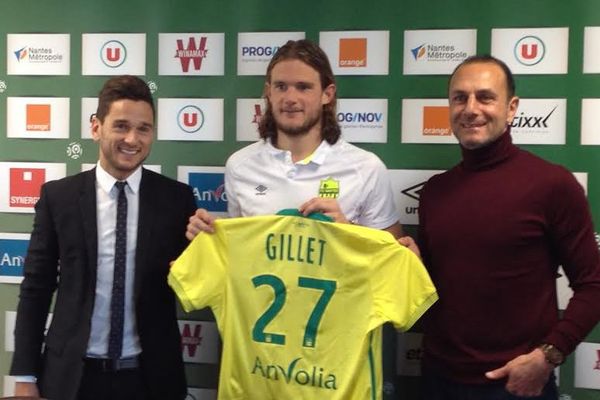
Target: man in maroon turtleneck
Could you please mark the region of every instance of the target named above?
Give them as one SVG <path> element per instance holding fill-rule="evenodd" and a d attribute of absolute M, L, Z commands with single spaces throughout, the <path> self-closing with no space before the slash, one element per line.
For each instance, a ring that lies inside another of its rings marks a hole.
<path fill-rule="evenodd" d="M 462 150 L 463 160 L 449 171 L 431 178 L 421 193 L 419 243 L 424 261 L 438 290 L 439 300 L 425 316 L 423 374 L 424 399 L 558 399 L 552 372 L 600 320 L 600 257 L 594 238 L 592 222 L 584 192 L 571 173 L 561 166 L 551 164 L 513 145 L 509 128 L 518 106 L 512 74 L 504 63 L 490 56 L 474 56 L 459 65 L 450 78 L 449 95 L 451 126 Z M 558 265 L 562 265 L 575 294 L 560 318 L 557 306 L 556 281 Z"/>

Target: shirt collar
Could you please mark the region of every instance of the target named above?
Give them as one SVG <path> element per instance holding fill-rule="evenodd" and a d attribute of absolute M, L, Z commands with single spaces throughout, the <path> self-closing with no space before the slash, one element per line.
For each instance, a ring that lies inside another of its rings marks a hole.
<path fill-rule="evenodd" d="M 313 153 L 303 160 L 297 162 L 296 164 L 307 164 L 314 163 L 319 165 L 323 164 L 327 156 L 332 150 L 332 145 L 327 142 L 326 140 L 322 140 L 318 147 L 317 147 Z M 285 154 L 290 152 L 288 150 L 284 150 L 276 148 L 272 143 L 270 137 L 266 141 L 266 145 L 268 150 L 272 155 L 280 157 L 285 157 Z M 308 160 L 308 162 L 304 161 Z"/>
<path fill-rule="evenodd" d="M 106 193 L 110 193 L 117 179 L 115 178 L 101 167 L 99 160 L 96 165 L 96 180 L 99 185 Z M 134 194 L 138 192 L 139 190 L 142 174 L 142 167 L 140 166 L 126 179 L 127 185 Z"/>

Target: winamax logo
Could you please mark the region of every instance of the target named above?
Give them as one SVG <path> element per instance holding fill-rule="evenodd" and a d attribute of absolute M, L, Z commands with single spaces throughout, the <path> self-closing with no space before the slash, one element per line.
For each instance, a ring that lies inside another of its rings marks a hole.
<path fill-rule="evenodd" d="M 39 199 L 41 187 L 45 181 L 45 169 L 21 168 L 10 168 L 10 191 L 9 202 L 10 207 L 25 207 L 29 208 L 34 206 Z"/>
<path fill-rule="evenodd" d="M 526 66 L 532 66 L 537 64 L 543 60 L 546 52 L 545 44 L 539 37 L 533 36 L 525 36 L 517 41 L 514 50 L 514 56 L 518 62 Z"/>
<path fill-rule="evenodd" d="M 192 187 L 198 208 L 203 208 L 209 211 L 218 212 L 227 212 L 227 198 L 224 185 L 224 173 L 214 173 L 190 172 L 188 176 L 188 184 Z"/>
<path fill-rule="evenodd" d="M 0 275 L 7 276 L 13 276 L 17 277 L 23 275 L 23 268 L 26 254 L 29 242 L 28 240 L 4 239 L 0 239 Z"/>
<path fill-rule="evenodd" d="M 367 67 L 367 38 L 340 38 L 339 43 L 339 67 L 344 68 Z"/>
<path fill-rule="evenodd" d="M 122 42 L 116 40 L 112 40 L 107 42 L 101 47 L 100 52 L 100 57 L 104 65 L 110 68 L 116 68 L 122 65 L 126 61 L 127 55 L 127 50 L 125 46 Z"/>
<path fill-rule="evenodd" d="M 182 330 L 181 335 L 181 342 L 182 352 L 187 352 L 187 356 L 191 358 L 195 357 L 198 349 L 201 346 L 203 337 L 201 336 L 202 328 L 202 324 L 198 323 L 193 324 L 185 323 Z"/>
<path fill-rule="evenodd" d="M 175 58 L 179 58 L 182 66 L 182 71 L 186 73 L 189 72 L 189 68 L 191 61 L 193 64 L 194 70 L 200 71 L 202 66 L 202 60 L 207 57 L 208 51 L 206 48 L 207 41 L 207 37 L 200 37 L 198 44 L 193 36 L 188 38 L 187 46 L 184 49 L 184 43 L 183 39 L 179 39 L 176 41 L 177 47 L 175 55 Z"/>
<path fill-rule="evenodd" d="M 205 121 L 203 112 L 199 107 L 192 105 L 187 105 L 181 109 L 178 113 L 177 118 L 177 123 L 180 129 L 187 133 L 194 133 L 200 130 L 204 124 Z"/>

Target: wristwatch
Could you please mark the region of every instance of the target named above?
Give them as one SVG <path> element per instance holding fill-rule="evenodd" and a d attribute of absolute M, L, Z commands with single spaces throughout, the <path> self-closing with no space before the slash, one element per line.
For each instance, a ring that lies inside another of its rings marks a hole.
<path fill-rule="evenodd" d="M 544 343 L 537 347 L 545 354 L 546 361 L 556 367 L 564 363 L 565 357 L 563 353 L 553 345 Z"/>

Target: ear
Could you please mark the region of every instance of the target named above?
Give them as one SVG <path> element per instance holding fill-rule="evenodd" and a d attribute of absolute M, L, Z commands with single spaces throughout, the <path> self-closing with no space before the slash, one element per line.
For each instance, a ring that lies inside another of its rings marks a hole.
<path fill-rule="evenodd" d="M 91 133 L 92 137 L 95 142 L 99 142 L 101 134 L 100 133 L 102 125 L 102 124 L 99 119 L 95 116 L 92 118 L 91 125 Z"/>
<path fill-rule="evenodd" d="M 334 84 L 330 84 L 323 90 L 322 99 L 322 104 L 323 106 L 331 103 L 335 97 L 336 90 L 336 86 Z"/>
<path fill-rule="evenodd" d="M 516 114 L 518 107 L 519 103 L 519 99 L 517 96 L 513 96 L 509 101 L 508 105 L 508 109 L 507 122 L 509 125 L 512 124 L 513 119 Z"/>

